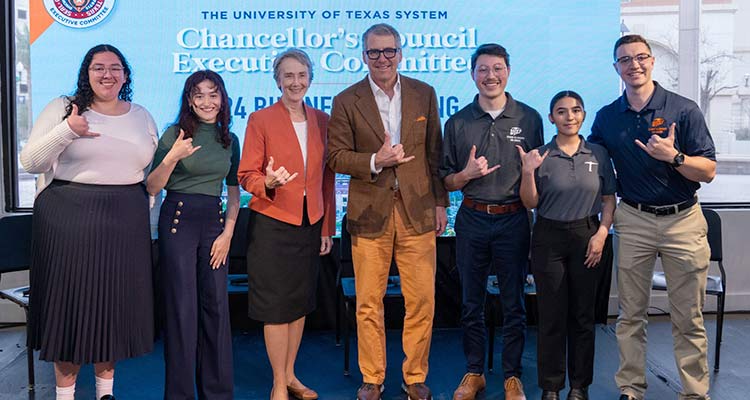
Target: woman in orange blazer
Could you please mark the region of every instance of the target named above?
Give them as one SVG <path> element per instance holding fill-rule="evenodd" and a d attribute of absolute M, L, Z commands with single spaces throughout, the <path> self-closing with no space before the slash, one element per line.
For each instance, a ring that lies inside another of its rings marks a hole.
<path fill-rule="evenodd" d="M 252 195 L 248 238 L 249 317 L 264 322 L 265 342 L 274 377 L 271 399 L 288 399 L 289 395 L 306 400 L 316 399 L 318 394 L 301 383 L 294 373 L 294 365 L 303 332 L 305 318 L 316 306 L 316 293 L 320 256 L 330 253 L 335 226 L 334 173 L 325 165 L 328 115 L 305 104 L 304 98 L 313 76 L 311 61 L 305 52 L 297 49 L 290 49 L 279 55 L 274 62 L 274 77 L 282 93 L 280 101 L 264 109 L 251 114 L 248 122 L 238 176 L 240 184 Z"/>

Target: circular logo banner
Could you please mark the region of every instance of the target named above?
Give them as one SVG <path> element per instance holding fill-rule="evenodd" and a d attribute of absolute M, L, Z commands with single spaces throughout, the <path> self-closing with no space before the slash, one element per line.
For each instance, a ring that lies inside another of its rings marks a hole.
<path fill-rule="evenodd" d="M 59 23 L 72 28 L 85 28 L 93 26 L 104 20 L 111 12 L 114 6 L 115 0 L 44 0 L 45 7 L 50 16 Z"/>

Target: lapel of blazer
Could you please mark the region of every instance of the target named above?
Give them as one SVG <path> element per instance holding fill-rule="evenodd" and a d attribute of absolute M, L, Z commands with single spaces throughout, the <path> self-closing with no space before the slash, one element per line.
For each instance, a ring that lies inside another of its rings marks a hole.
<path fill-rule="evenodd" d="M 306 110 L 307 126 L 307 177 L 309 178 L 314 174 L 319 172 L 317 170 L 318 166 L 314 164 L 315 160 L 319 160 L 323 157 L 319 156 L 323 153 L 323 144 L 320 133 L 319 122 L 317 118 L 317 114 L 313 108 L 306 105 L 305 110 Z"/>
<path fill-rule="evenodd" d="M 401 98 L 402 102 L 401 107 L 401 143 L 404 144 L 413 139 L 411 132 L 412 127 L 418 117 L 419 109 L 416 105 L 421 101 L 427 100 L 425 99 L 420 99 L 419 95 L 413 86 L 411 80 L 401 75 Z"/>
<path fill-rule="evenodd" d="M 358 83 L 355 92 L 358 97 L 355 105 L 364 120 L 368 123 L 375 134 L 379 139 L 381 143 L 384 142 L 385 137 L 384 133 L 385 129 L 370 85 L 367 75 L 363 80 Z"/>

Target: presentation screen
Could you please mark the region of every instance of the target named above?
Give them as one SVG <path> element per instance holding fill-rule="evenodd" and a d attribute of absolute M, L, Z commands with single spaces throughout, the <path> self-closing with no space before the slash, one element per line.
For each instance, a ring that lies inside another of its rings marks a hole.
<path fill-rule="evenodd" d="M 33 0 L 29 1 L 29 65 L 23 65 L 30 83 L 29 113 L 34 119 L 52 98 L 73 92 L 78 69 L 85 52 L 94 45 L 108 42 L 121 50 L 132 67 L 134 101 L 146 107 L 153 115 L 161 132 L 176 120 L 182 87 L 187 76 L 198 69 L 210 69 L 222 74 L 230 97 L 234 131 L 242 140 L 249 114 L 278 101 L 280 94 L 272 75 L 273 58 L 291 46 L 307 51 L 313 61 L 314 78 L 306 97 L 307 104 L 330 113 L 334 95 L 366 76 L 367 67 L 362 58 L 362 32 L 375 23 L 388 23 L 400 32 L 404 55 L 399 72 L 435 86 L 442 122 L 473 100 L 477 91 L 470 73 L 470 56 L 480 44 L 492 42 L 505 46 L 510 55 L 510 75 L 507 89 L 513 97 L 537 109 L 545 119 L 545 136 L 548 141 L 554 134 L 554 126 L 546 121 L 550 98 L 559 90 L 572 89 L 583 95 L 589 115 L 582 132 L 587 135 L 596 110 L 619 95 L 619 81 L 611 66 L 612 46 L 619 35 L 620 2 L 574 2 L 509 0 L 500 2 L 435 0 L 428 2 L 377 1 L 277 1 L 222 2 L 198 0 L 167 4 L 142 0 Z M 348 176 L 337 176 L 337 212 L 339 219 L 346 211 Z M 33 203 L 33 176 L 19 182 L 22 202 Z M 452 193 L 448 234 L 452 234 L 452 222 L 462 196 Z M 28 132 L 19 126 L 20 146 Z"/>

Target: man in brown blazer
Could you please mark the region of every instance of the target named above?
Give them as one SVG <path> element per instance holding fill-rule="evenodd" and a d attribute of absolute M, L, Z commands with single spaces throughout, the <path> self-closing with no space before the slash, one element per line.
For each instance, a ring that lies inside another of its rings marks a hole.
<path fill-rule="evenodd" d="M 352 253 L 357 293 L 357 324 L 359 363 L 364 381 L 357 394 L 358 399 L 380 399 L 385 378 L 386 358 L 383 302 L 392 256 L 398 265 L 406 311 L 403 333 L 403 389 L 411 400 L 431 399 L 430 390 L 425 384 L 427 374 L 434 308 L 436 257 L 436 237 L 444 231 L 447 220 L 445 207 L 450 203 L 438 173 L 442 142 L 436 95 L 432 87 L 422 82 L 398 74 L 397 67 L 402 58 L 399 32 L 388 24 L 375 24 L 363 34 L 363 61 L 368 65 L 369 75 L 335 97 L 328 129 L 328 164 L 335 172 L 351 175 L 347 213 L 348 229 L 352 236 Z"/>

